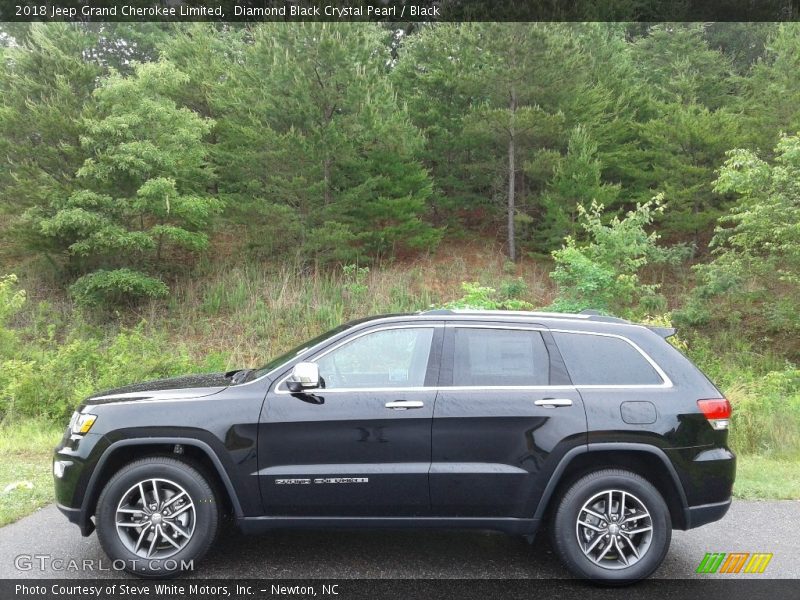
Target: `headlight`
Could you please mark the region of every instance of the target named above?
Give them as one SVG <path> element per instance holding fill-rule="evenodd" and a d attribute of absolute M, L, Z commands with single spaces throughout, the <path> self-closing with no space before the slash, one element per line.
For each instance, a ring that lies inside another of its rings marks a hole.
<path fill-rule="evenodd" d="M 77 435 L 84 435 L 90 430 L 97 418 L 97 416 L 92 414 L 75 412 L 70 422 L 70 429 L 72 434 Z"/>

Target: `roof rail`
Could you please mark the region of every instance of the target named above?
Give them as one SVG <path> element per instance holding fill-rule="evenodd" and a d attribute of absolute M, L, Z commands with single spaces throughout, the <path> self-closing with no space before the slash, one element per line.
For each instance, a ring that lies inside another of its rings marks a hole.
<path fill-rule="evenodd" d="M 612 316 L 603 315 L 596 311 L 588 309 L 577 313 L 561 313 L 542 311 L 525 311 L 503 310 L 481 309 L 453 309 L 439 308 L 422 311 L 418 314 L 434 316 L 437 315 L 487 315 L 533 317 L 563 319 L 578 319 L 596 322 L 621 323 L 631 323 L 627 320 Z"/>

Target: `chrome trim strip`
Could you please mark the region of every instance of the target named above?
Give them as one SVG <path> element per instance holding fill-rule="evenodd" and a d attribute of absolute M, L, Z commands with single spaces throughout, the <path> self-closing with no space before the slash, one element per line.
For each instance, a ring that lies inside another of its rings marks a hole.
<path fill-rule="evenodd" d="M 589 390 L 600 389 L 660 389 L 673 387 L 673 383 L 660 366 L 640 347 L 630 339 L 618 334 L 552 328 L 533 325 L 470 324 L 465 327 L 472 328 L 501 329 L 555 332 L 618 338 L 629 344 L 642 355 L 654 369 L 662 380 L 662 384 L 630 384 L 626 385 L 606 384 L 589 384 L 573 386 L 559 385 L 513 386 L 450 386 L 375 388 L 336 388 L 316 390 L 320 393 L 385 392 L 443 391 L 465 391 L 526 390 L 585 389 Z M 356 336 L 343 340 L 314 359 L 315 361 L 351 341 L 369 333 L 389 329 L 439 327 L 453 328 L 466 326 L 460 323 L 418 323 L 367 329 Z M 291 375 L 288 375 L 275 384 L 275 394 L 290 395 L 290 391 L 279 389 Z"/>
<path fill-rule="evenodd" d="M 579 315 L 568 313 L 531 312 L 521 311 L 496 311 L 488 310 L 483 312 L 467 313 L 459 313 L 448 315 L 428 314 L 424 311 L 418 313 L 377 318 L 362 325 L 366 327 L 370 324 L 391 323 L 406 321 L 413 319 L 417 321 L 414 325 L 437 323 L 433 326 L 441 326 L 442 320 L 449 321 L 446 317 L 455 317 L 459 320 L 486 320 L 494 315 L 503 320 L 509 320 L 513 322 L 529 320 L 533 317 L 585 321 L 598 325 L 612 325 L 616 327 L 624 326 L 631 327 L 646 327 L 640 324 L 627 322 L 617 322 L 611 323 L 600 321 L 589 321 L 591 315 Z M 256 379 L 236 386 L 246 386 L 259 382 L 275 373 L 280 371 L 290 362 L 300 356 L 314 350 L 317 346 L 304 348 L 287 361 Z M 591 334 L 595 332 L 575 331 L 570 332 Z M 349 330 L 342 331 L 340 335 L 347 335 Z M 540 326 L 540 329 L 547 330 L 547 326 Z M 330 340 L 324 340 L 321 344 Z"/>
<path fill-rule="evenodd" d="M 639 346 L 635 342 L 624 336 L 617 334 L 594 332 L 586 332 L 570 330 L 549 328 L 551 332 L 591 335 L 606 337 L 613 337 L 623 340 L 637 350 L 653 368 L 662 380 L 662 384 L 637 384 L 625 387 L 648 388 L 669 388 L 673 387 L 672 381 L 659 365 Z M 583 386 L 575 386 L 580 388 L 589 387 L 619 387 L 621 386 L 595 385 L 585 385 Z"/>
<path fill-rule="evenodd" d="M 513 474 L 522 475 L 531 475 L 529 471 L 513 465 L 498 463 L 477 463 L 455 462 L 431 462 L 430 474 L 476 474 L 499 475 Z"/>
<path fill-rule="evenodd" d="M 327 476 L 389 475 L 398 473 L 413 474 L 429 473 L 434 474 L 472 474 L 476 473 L 493 474 L 515 474 L 530 475 L 529 471 L 519 467 L 502 463 L 458 462 L 416 462 L 412 463 L 388 463 L 324 464 L 280 465 L 264 468 L 250 474 L 257 476 L 294 476 L 298 477 Z"/>
<path fill-rule="evenodd" d="M 483 317 L 495 315 L 505 317 L 509 316 L 514 317 L 523 317 L 527 318 L 534 317 L 568 319 L 587 320 L 595 315 L 588 315 L 572 313 L 562 313 L 542 311 L 519 311 L 501 310 L 479 309 L 449 309 L 452 315 L 461 316 L 479 316 Z M 448 316 L 446 315 L 430 315 L 433 316 Z"/>
<path fill-rule="evenodd" d="M 251 474 L 258 476 L 295 476 L 299 477 L 314 476 L 347 476 L 392 474 L 403 473 L 425 474 L 430 470 L 430 462 L 412 462 L 410 463 L 347 463 L 284 465 L 278 465 L 260 469 Z"/>
<path fill-rule="evenodd" d="M 308 390 L 323 395 L 342 393 L 417 392 L 446 392 L 479 391 L 488 392 L 552 390 L 604 390 L 668 389 L 671 385 L 656 384 L 598 385 L 581 385 L 577 386 L 561 385 L 515 386 L 441 386 L 419 387 L 381 388 L 344 388 Z M 208 401 L 215 400 L 215 395 L 205 397 L 193 398 L 144 399 L 109 403 L 114 405 L 138 403 L 156 403 L 198 401 Z M 292 395 L 289 390 L 277 390 L 273 393 L 281 395 Z M 493 398 L 484 398 L 484 400 L 493 400 Z"/>

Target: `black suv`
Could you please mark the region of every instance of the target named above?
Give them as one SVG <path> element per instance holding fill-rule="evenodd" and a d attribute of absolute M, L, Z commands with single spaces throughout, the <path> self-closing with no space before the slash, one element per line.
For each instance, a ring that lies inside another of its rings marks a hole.
<path fill-rule="evenodd" d="M 665 558 L 673 528 L 688 529 L 722 518 L 730 506 L 736 459 L 726 445 L 730 405 L 708 379 L 666 340 L 675 330 L 640 325 L 601 315 L 481 311 L 433 310 L 417 314 L 382 316 L 351 322 L 308 342 L 258 369 L 176 378 L 129 386 L 90 397 L 78 408 L 53 458 L 58 507 L 88 536 L 95 529 L 107 555 L 130 571 L 146 577 L 166 577 L 194 565 L 210 547 L 226 514 L 246 533 L 297 527 L 445 527 L 493 529 L 532 538 L 540 525 L 547 522 L 555 549 L 573 574 L 605 582 L 627 582 L 649 576 Z"/>

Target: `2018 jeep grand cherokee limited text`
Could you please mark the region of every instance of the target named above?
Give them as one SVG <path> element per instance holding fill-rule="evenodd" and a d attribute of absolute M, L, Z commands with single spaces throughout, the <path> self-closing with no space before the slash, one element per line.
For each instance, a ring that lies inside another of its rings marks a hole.
<path fill-rule="evenodd" d="M 107 556 L 139 575 L 154 577 L 174 575 L 186 562 L 199 560 L 213 543 L 223 514 L 229 514 L 245 533 L 294 527 L 443 527 L 494 529 L 532 537 L 542 523 L 547 521 L 555 549 L 575 576 L 610 582 L 633 581 L 650 575 L 666 556 L 673 528 L 688 529 L 722 518 L 729 509 L 736 459 L 726 445 L 730 405 L 702 373 L 665 340 L 674 330 L 651 328 L 600 315 L 436 310 L 418 314 L 376 317 L 348 323 L 270 362 L 262 369 L 177 378 L 129 386 L 90 397 L 78 408 L 53 458 L 58 507 L 88 536 L 95 529 Z"/>

